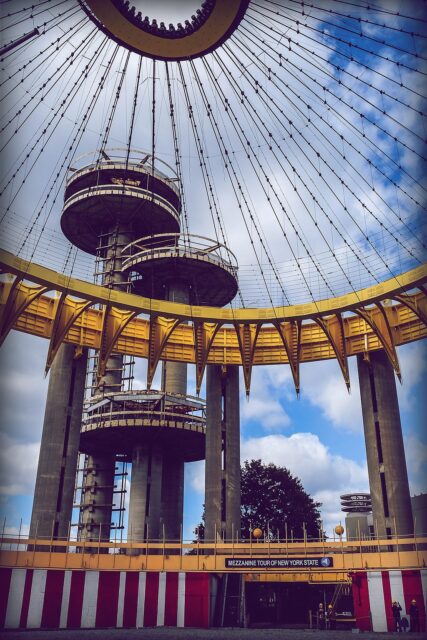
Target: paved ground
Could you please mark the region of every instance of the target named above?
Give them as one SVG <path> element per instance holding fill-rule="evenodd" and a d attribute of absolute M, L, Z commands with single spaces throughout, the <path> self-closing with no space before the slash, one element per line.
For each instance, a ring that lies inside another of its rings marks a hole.
<path fill-rule="evenodd" d="M 0 640 L 175 640 L 295 640 L 308 640 L 320 638 L 327 640 L 351 640 L 359 637 L 365 640 L 383 640 L 397 635 L 390 633 L 370 633 L 356 634 L 349 631 L 321 631 L 278 629 L 211 629 L 207 630 L 195 629 L 155 628 L 156 629 L 102 630 L 88 630 L 34 631 L 8 631 L 0 633 Z M 409 635 L 409 640 L 424 640 L 426 636 L 420 633 L 413 633 Z"/>

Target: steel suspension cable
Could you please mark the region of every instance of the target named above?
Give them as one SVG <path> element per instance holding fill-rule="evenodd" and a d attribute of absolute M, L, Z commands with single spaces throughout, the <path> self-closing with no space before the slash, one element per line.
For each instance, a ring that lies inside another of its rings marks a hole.
<path fill-rule="evenodd" d="M 263 269 L 246 219 L 244 214 L 242 205 L 238 195 L 239 192 L 247 211 L 252 224 L 253 224 L 261 246 L 264 252 L 285 299 L 288 300 L 284 289 L 274 264 L 267 250 L 267 246 L 257 226 L 255 216 L 249 204 L 242 187 L 242 183 L 237 174 L 233 166 L 229 152 L 226 146 L 222 135 L 215 118 L 211 110 L 207 109 L 207 115 L 220 152 L 225 169 L 230 181 L 236 201 L 247 231 L 252 248 L 254 252 L 271 305 L 273 306 L 272 300 Z M 187 92 L 187 86 L 182 71 L 181 63 L 178 63 L 181 74 L 181 79 Z M 202 92 L 201 95 L 206 107 L 206 103 Z"/>
<path fill-rule="evenodd" d="M 332 165 L 326 161 L 321 153 L 317 150 L 306 136 L 296 127 L 295 123 L 287 118 L 283 110 L 278 107 L 277 106 L 274 99 L 271 95 L 267 95 L 266 91 L 258 84 L 258 95 L 260 92 L 266 94 L 266 99 L 262 98 L 265 107 L 270 111 L 281 126 L 284 126 L 283 123 L 270 107 L 272 103 L 287 120 L 290 126 L 292 126 L 302 139 L 304 144 L 311 148 L 316 155 L 337 178 L 341 183 L 359 203 L 377 222 L 380 226 L 384 226 L 382 222 L 378 219 L 374 213 L 357 195 L 354 191 L 343 179 Z M 313 163 L 301 146 L 296 143 L 298 147 L 314 170 L 318 173 L 328 190 L 330 190 L 333 196 L 338 199 L 336 192 L 331 187 L 320 172 L 314 167 Z M 395 241 L 399 243 L 412 257 L 415 257 L 411 251 L 392 233 L 387 225 L 386 230 L 391 234 Z M 242 63 L 233 55 L 233 62 L 240 67 L 239 71 L 242 71 Z M 319 129 L 314 123 L 310 122 L 310 125 L 320 133 L 322 132 Z M 246 45 L 244 48 L 240 48 L 243 54 L 247 54 L 248 48 Z M 346 212 L 352 217 L 350 213 L 343 203 L 340 202 Z M 230 55 L 230 48 L 226 45 L 224 48 L 226 52 Z M 311 106 L 305 103 L 309 110 L 312 109 L 317 115 L 317 113 Z M 291 137 L 291 131 L 284 127 L 287 134 Z M 259 67 L 258 62 L 253 59 L 255 66 Z M 288 97 L 287 99 L 292 103 L 295 108 L 298 108 Z M 420 238 L 416 239 L 425 247 Z M 253 78 L 251 73 L 247 72 L 248 76 Z M 350 165 L 352 169 L 358 173 L 356 169 L 351 165 Z M 403 221 L 400 217 L 395 214 L 399 218 L 402 223 Z M 376 192 L 375 187 L 371 188 Z M 335 147 L 336 152 L 340 153 Z M 390 210 L 394 212 L 389 206 Z M 298 97 L 302 100 L 300 96 Z M 345 157 L 343 158 L 347 161 Z M 415 234 L 411 231 L 413 235 Z"/>

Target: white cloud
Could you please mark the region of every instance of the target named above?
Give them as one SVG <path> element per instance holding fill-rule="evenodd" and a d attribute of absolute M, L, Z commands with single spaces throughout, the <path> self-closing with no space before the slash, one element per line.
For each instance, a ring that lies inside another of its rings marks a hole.
<path fill-rule="evenodd" d="M 409 411 L 414 408 L 415 403 L 419 403 L 419 398 L 414 397 L 414 387 L 423 380 L 427 380 L 427 342 L 423 341 L 416 343 L 409 343 L 398 348 L 397 354 L 399 359 L 402 376 L 402 384 L 397 383 L 397 389 L 400 408 L 402 410 Z"/>
<path fill-rule="evenodd" d="M 323 361 L 310 363 L 301 368 L 301 375 L 302 399 L 306 399 L 313 405 L 319 407 L 323 415 L 334 426 L 356 433 L 362 429 L 362 416 L 356 362 L 356 358 L 349 358 L 349 364 L 351 387 L 351 393 L 348 392 L 337 361 Z"/>
<path fill-rule="evenodd" d="M 255 422 L 265 431 L 280 431 L 289 426 L 291 421 L 283 406 L 282 402 L 290 397 L 291 388 L 293 385 L 289 366 L 262 366 L 253 368 L 250 396 L 248 400 L 241 393 L 241 416 L 243 429 L 246 423 Z M 243 389 L 243 381 L 240 385 Z"/>
<path fill-rule="evenodd" d="M 40 443 L 18 443 L 7 437 L 3 436 L 0 449 L 0 494 L 11 496 L 21 495 L 26 496 L 32 495 L 34 489 L 39 453 Z"/>

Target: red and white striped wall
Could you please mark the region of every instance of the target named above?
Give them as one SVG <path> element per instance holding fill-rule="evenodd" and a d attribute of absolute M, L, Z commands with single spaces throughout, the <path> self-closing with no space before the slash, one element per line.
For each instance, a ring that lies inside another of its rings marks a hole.
<path fill-rule="evenodd" d="M 396 571 L 361 572 L 353 575 L 352 586 L 354 605 L 354 611 L 358 628 L 365 631 L 373 630 L 379 632 L 394 631 L 392 611 L 392 601 L 398 601 L 402 608 L 401 615 L 406 617 L 410 623 L 409 611 L 412 599 L 416 600 L 420 613 L 420 631 L 426 631 L 427 570 L 403 570 Z"/>
<path fill-rule="evenodd" d="M 22 628 L 26 629 L 49 628 L 83 628 L 175 626 L 180 627 L 209 627 L 209 590 L 210 578 L 207 573 L 178 573 L 121 571 L 49 570 L 16 568 L 12 569 L 2 568 L 0 572 L 0 628 Z"/>

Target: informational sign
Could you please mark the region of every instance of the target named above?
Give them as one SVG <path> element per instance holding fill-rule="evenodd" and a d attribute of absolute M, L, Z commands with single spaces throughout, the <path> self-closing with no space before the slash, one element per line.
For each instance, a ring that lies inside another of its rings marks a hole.
<path fill-rule="evenodd" d="M 318 568 L 323 569 L 333 567 L 333 557 L 328 557 L 278 558 L 225 558 L 225 568 L 234 569 L 297 569 Z"/>

